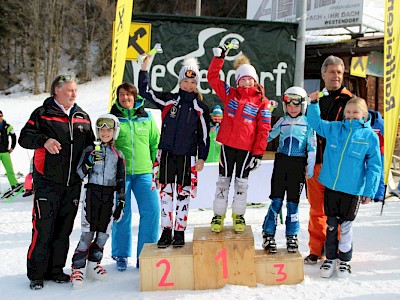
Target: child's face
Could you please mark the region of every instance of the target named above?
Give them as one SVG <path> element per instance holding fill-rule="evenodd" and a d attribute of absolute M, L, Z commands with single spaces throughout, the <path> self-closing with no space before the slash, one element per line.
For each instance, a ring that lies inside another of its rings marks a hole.
<path fill-rule="evenodd" d="M 213 122 L 216 123 L 221 123 L 222 121 L 222 115 L 212 115 L 212 117 L 211 117 Z"/>
<path fill-rule="evenodd" d="M 283 105 L 286 105 L 286 109 L 290 117 L 294 118 L 298 116 L 301 112 L 301 103 L 297 104 L 295 104 L 292 102 Z"/>
<path fill-rule="evenodd" d="M 238 86 L 244 88 L 250 88 L 255 86 L 255 81 L 252 77 L 248 76 L 246 76 L 239 79 Z"/>
<path fill-rule="evenodd" d="M 104 126 L 99 129 L 99 137 L 103 143 L 108 143 L 112 140 L 114 132 L 114 129 L 111 129 L 106 126 Z"/>
<path fill-rule="evenodd" d="M 182 89 L 182 90 L 190 93 L 195 91 L 197 87 L 197 83 L 194 79 L 186 78 L 180 82 L 180 89 Z"/>
<path fill-rule="evenodd" d="M 366 113 L 360 109 L 357 105 L 351 104 L 347 104 L 349 105 L 346 105 L 344 113 L 346 119 L 353 119 L 360 120 L 366 116 Z"/>

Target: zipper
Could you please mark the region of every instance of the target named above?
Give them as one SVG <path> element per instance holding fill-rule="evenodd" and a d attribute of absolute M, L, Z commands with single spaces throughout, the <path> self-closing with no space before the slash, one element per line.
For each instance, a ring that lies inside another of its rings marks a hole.
<path fill-rule="evenodd" d="M 350 120 L 350 131 L 346 140 L 346 142 L 341 155 L 338 167 L 337 174 L 333 185 L 333 189 L 334 191 L 339 177 L 341 167 L 343 159 L 344 153 L 346 151 L 349 140 L 353 129 L 352 128 L 352 120 Z"/>
<path fill-rule="evenodd" d="M 71 174 L 72 165 L 73 151 L 74 149 L 73 144 L 74 140 L 73 135 L 73 118 L 76 113 L 74 113 L 70 119 L 68 116 L 68 123 L 70 135 L 70 154 L 69 165 L 67 182 L 67 186 L 71 185 L 70 184 Z"/>

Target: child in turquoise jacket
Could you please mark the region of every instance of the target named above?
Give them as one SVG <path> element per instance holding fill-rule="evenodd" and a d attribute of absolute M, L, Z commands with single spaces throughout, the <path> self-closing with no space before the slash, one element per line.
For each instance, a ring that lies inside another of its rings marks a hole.
<path fill-rule="evenodd" d="M 321 267 L 321 277 L 328 278 L 332 276 L 338 266 L 337 276 L 342 278 L 348 276 L 351 272 L 350 261 L 352 257 L 353 243 L 352 223 L 357 215 L 358 208 L 360 203 L 366 204 L 370 202 L 377 190 L 381 173 L 381 162 L 378 137 L 373 130 L 368 120 L 368 108 L 365 100 L 357 97 L 350 99 L 346 105 L 344 111 L 345 120 L 341 121 L 328 122 L 321 119 L 317 93 L 309 95 L 312 100 L 308 108 L 307 115 L 309 123 L 319 135 L 327 139 L 327 143 L 324 153 L 324 162 L 318 179 L 325 187 L 324 209 L 327 217 L 327 235 L 325 243 L 326 259 Z M 340 239 L 338 239 L 338 225 L 340 225 Z"/>

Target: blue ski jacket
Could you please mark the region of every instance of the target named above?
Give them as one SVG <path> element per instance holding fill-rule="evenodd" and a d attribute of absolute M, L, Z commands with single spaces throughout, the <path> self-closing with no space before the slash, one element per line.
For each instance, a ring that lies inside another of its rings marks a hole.
<path fill-rule="evenodd" d="M 373 198 L 377 190 L 382 171 L 378 137 L 372 129 L 369 121 L 359 120 L 347 120 L 329 122 L 321 119 L 320 114 L 320 109 L 318 104 L 309 104 L 307 112 L 307 116 L 309 123 L 316 131 L 318 135 L 326 138 L 326 147 L 324 152 L 322 168 L 318 179 L 323 185 L 332 190 L 339 191 L 353 195 L 362 196 Z"/>

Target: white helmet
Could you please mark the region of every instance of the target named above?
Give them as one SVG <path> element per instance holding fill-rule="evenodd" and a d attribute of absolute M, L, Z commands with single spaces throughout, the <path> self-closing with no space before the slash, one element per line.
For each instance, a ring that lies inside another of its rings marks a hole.
<path fill-rule="evenodd" d="M 297 86 L 292 86 L 287 89 L 284 93 L 282 104 L 283 106 L 283 110 L 285 114 L 287 113 L 286 106 L 286 104 L 291 102 L 292 101 L 290 96 L 298 96 L 296 97 L 301 104 L 301 114 L 305 115 L 305 114 L 307 107 L 307 103 L 306 99 L 307 95 L 306 91 L 302 88 Z"/>
<path fill-rule="evenodd" d="M 114 129 L 113 140 L 115 141 L 118 137 L 120 129 L 120 123 L 117 117 L 111 114 L 107 113 L 102 115 L 98 117 L 95 124 L 96 126 L 96 135 L 98 139 L 99 137 L 99 129 L 105 126 L 111 129 Z"/>

